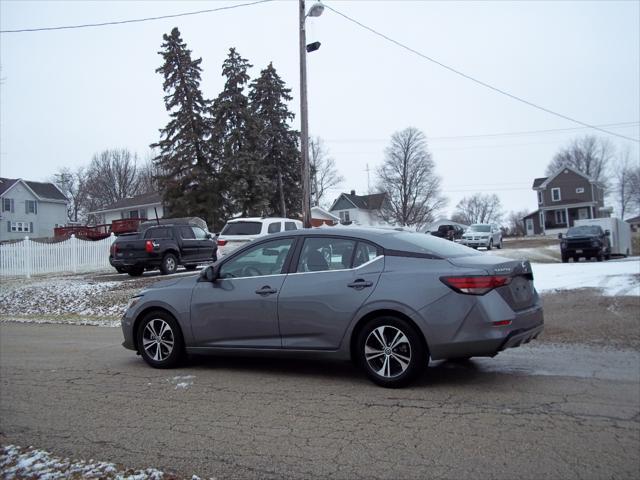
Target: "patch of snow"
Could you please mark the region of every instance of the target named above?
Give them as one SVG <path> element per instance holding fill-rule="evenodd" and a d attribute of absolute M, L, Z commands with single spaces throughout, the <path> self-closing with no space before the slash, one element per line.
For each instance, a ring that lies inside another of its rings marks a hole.
<path fill-rule="evenodd" d="M 535 285 L 538 292 L 546 292 L 564 290 L 570 290 L 582 288 L 596 288 L 601 290 L 605 296 L 640 296 L 640 260 L 637 256 L 629 259 L 601 262 L 589 262 L 548 264 L 536 263 L 532 264 Z"/>
<path fill-rule="evenodd" d="M 46 451 L 30 448 L 24 448 L 12 445 L 0 448 L 0 470 L 2 477 L 8 479 L 37 478 L 43 480 L 60 480 L 70 478 L 127 480 L 161 480 L 165 477 L 162 471 L 152 468 L 141 470 L 129 469 L 125 470 L 119 469 L 114 463 L 87 461 L 73 461 L 67 458 L 56 457 Z"/>
<path fill-rule="evenodd" d="M 184 376 L 175 376 L 168 381 L 175 385 L 175 390 L 182 389 L 186 389 L 193 385 L 193 379 L 195 379 L 195 375 L 188 375 Z"/>

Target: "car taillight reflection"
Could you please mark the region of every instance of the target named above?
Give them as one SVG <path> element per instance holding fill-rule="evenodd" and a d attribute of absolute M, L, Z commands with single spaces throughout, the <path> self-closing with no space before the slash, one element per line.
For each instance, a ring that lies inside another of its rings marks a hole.
<path fill-rule="evenodd" d="M 227 244 L 227 240 L 217 240 L 217 245 L 220 246 L 225 246 Z"/>
<path fill-rule="evenodd" d="M 496 288 L 509 284 L 511 280 L 511 277 L 505 276 L 456 276 L 452 277 L 441 277 L 441 281 L 454 290 L 460 293 L 475 295 L 483 295 Z"/>

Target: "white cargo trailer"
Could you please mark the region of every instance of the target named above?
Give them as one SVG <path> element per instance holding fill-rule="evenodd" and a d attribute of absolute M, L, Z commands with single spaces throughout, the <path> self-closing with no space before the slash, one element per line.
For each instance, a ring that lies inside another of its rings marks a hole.
<path fill-rule="evenodd" d="M 608 230 L 610 233 L 611 254 L 627 256 L 631 254 L 631 229 L 630 224 L 618 218 L 598 218 L 596 219 L 590 219 L 576 220 L 574 223 L 575 226 L 583 226 L 590 225 L 599 226 L 604 230 Z"/>

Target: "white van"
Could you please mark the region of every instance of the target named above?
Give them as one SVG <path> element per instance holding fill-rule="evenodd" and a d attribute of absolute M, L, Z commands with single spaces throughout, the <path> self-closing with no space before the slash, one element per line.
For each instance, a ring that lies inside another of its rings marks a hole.
<path fill-rule="evenodd" d="M 218 250 L 218 257 L 227 255 L 236 249 L 255 239 L 274 233 L 285 231 L 303 229 L 302 221 L 285 218 L 271 217 L 253 217 L 251 218 L 239 218 L 228 221 L 222 230 L 217 240 Z"/>

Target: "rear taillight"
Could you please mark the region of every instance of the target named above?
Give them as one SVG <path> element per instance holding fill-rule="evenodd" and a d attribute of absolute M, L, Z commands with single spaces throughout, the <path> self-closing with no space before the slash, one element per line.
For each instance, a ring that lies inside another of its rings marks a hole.
<path fill-rule="evenodd" d="M 220 246 L 225 246 L 227 244 L 227 240 L 217 240 L 217 245 Z"/>
<path fill-rule="evenodd" d="M 510 283 L 512 277 L 504 276 L 456 276 L 452 277 L 441 277 L 441 281 L 454 290 L 460 293 L 475 295 L 483 295 L 495 288 L 501 287 Z"/>
<path fill-rule="evenodd" d="M 154 248 L 153 242 L 151 240 L 147 240 L 145 243 L 145 251 L 148 253 L 152 253 Z"/>

